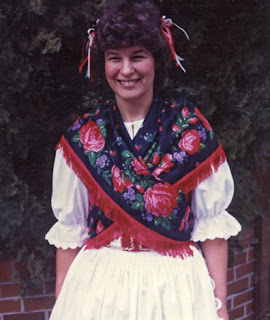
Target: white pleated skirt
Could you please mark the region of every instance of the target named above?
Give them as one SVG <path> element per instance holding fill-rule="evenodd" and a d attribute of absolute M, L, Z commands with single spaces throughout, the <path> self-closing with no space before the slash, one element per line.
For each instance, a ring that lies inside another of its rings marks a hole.
<path fill-rule="evenodd" d="M 118 240 L 115 240 L 112 246 L 99 249 L 86 250 L 82 249 L 72 263 L 65 280 L 60 294 L 53 309 L 50 320 L 175 320 L 218 320 L 215 299 L 212 285 L 204 259 L 201 253 L 197 248 L 193 247 L 193 256 L 189 256 L 184 259 L 161 255 L 153 251 L 143 252 L 130 252 L 121 250 Z"/>

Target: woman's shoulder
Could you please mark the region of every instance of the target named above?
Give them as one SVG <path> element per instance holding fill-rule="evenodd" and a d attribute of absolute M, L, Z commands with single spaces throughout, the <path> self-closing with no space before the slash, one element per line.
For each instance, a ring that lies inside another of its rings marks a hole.
<path fill-rule="evenodd" d="M 190 101 L 190 100 L 183 96 L 177 95 L 173 96 L 167 97 L 166 98 L 162 97 L 160 100 L 168 106 L 166 107 L 170 107 L 170 109 L 177 111 L 181 110 L 180 111 L 184 108 L 185 108 L 191 111 L 194 111 L 196 107 L 196 105 Z"/>
<path fill-rule="evenodd" d="M 211 126 L 206 118 L 202 114 L 196 106 L 186 98 L 181 96 L 177 96 L 163 101 L 166 105 L 164 118 L 169 127 L 171 127 L 173 132 L 177 134 L 181 134 L 182 137 L 191 132 L 195 134 L 205 140 L 208 134 L 212 142 L 214 139 L 214 133 Z"/>
<path fill-rule="evenodd" d="M 202 122 L 204 126 L 210 127 L 209 123 L 199 110 L 196 104 L 195 104 L 185 97 L 183 96 L 172 96 L 168 98 L 164 98 L 160 99 L 165 106 L 166 104 L 166 109 L 172 114 L 174 114 L 183 118 L 184 116 L 186 119 L 191 118 L 196 118 Z M 192 122 L 197 121 L 194 119 L 190 121 Z"/>
<path fill-rule="evenodd" d="M 79 129 L 90 122 L 94 122 L 98 124 L 104 121 L 106 112 L 108 111 L 111 104 L 111 100 L 107 100 L 105 101 L 100 103 L 96 106 L 94 107 L 90 110 L 80 115 L 71 125 L 68 129 L 68 131 L 73 130 L 71 131 L 75 131 Z"/>

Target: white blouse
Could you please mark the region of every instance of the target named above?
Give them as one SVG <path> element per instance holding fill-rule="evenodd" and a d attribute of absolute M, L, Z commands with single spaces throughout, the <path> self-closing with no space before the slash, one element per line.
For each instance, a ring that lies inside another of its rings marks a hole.
<path fill-rule="evenodd" d="M 53 173 L 52 199 L 51 202 L 54 214 L 58 221 L 54 224 L 45 237 L 50 243 L 58 248 L 60 247 L 64 249 L 71 248 L 81 247 L 86 243 L 89 238 L 87 231 L 86 219 L 88 215 L 89 199 L 88 191 L 81 181 L 67 164 L 65 159 L 62 154 L 62 150 L 58 149 L 56 152 Z M 221 238 L 227 239 L 231 236 L 236 236 L 241 229 L 241 227 L 237 220 L 226 211 L 232 199 L 234 191 L 234 187 L 232 175 L 226 160 L 219 168 L 217 172 L 213 171 L 212 175 L 192 190 L 191 195 L 191 209 L 193 213 L 195 221 L 191 239 L 196 242 L 208 239 Z M 143 123 L 143 119 L 132 123 L 125 123 L 129 134 L 133 138 Z"/>

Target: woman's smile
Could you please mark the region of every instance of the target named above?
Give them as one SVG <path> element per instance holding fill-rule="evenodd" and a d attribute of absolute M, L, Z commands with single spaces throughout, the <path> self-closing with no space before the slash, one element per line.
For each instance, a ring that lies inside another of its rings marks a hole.
<path fill-rule="evenodd" d="M 153 86 L 155 74 L 155 63 L 154 58 L 148 50 L 141 46 L 135 46 L 131 47 L 118 49 L 110 49 L 105 52 L 105 72 L 107 81 L 111 88 L 114 92 L 117 100 L 133 102 L 137 102 L 143 99 L 149 100 L 149 97 L 153 97 Z"/>
<path fill-rule="evenodd" d="M 117 80 L 125 87 L 131 87 L 139 81 L 139 79 L 137 80 L 128 80 L 130 81 L 122 80 Z"/>

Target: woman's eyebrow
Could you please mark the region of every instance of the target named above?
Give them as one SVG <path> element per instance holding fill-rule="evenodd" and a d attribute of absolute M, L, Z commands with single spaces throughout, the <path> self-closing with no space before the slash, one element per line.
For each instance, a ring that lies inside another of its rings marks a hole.
<path fill-rule="evenodd" d="M 137 54 L 149 54 L 147 53 L 149 52 L 144 49 L 137 49 L 139 50 L 135 50 L 131 52 L 132 55 Z M 119 55 L 119 53 L 117 51 L 109 50 L 105 52 L 105 56 L 115 55 Z"/>
<path fill-rule="evenodd" d="M 143 49 L 138 49 L 140 50 L 136 50 L 131 53 L 134 54 L 143 54 L 141 53 L 146 54 L 149 53 L 147 51 Z"/>
<path fill-rule="evenodd" d="M 105 54 L 105 56 L 114 55 L 119 55 L 118 52 L 114 51 L 106 51 Z"/>

